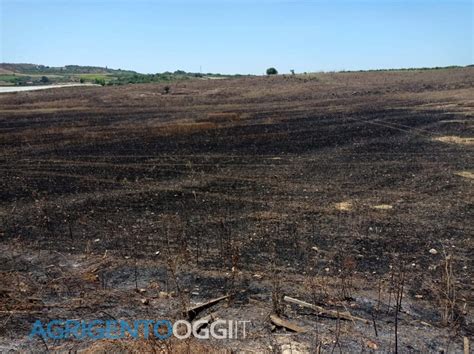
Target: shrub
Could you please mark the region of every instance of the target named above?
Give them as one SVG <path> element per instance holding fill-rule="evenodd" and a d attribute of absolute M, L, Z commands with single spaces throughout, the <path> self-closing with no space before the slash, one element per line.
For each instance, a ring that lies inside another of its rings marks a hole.
<path fill-rule="evenodd" d="M 266 72 L 267 75 L 277 75 L 278 73 L 278 71 L 273 67 L 271 67 L 267 69 Z"/>
<path fill-rule="evenodd" d="M 41 83 L 49 83 L 50 81 L 48 77 L 44 76 L 42 76 L 40 80 Z"/>
<path fill-rule="evenodd" d="M 100 86 L 105 86 L 106 82 L 105 83 L 105 79 L 101 78 L 95 78 L 95 84 L 102 85 Z"/>

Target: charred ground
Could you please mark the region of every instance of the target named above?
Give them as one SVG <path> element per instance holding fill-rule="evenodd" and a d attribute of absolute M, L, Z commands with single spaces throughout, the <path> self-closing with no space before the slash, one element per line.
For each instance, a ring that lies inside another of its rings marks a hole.
<path fill-rule="evenodd" d="M 398 279 L 406 278 L 398 345 L 400 350 L 459 350 L 463 336 L 472 335 L 472 166 L 472 140 L 474 68 L 427 71 L 322 74 L 224 80 L 197 80 L 174 83 L 167 94 L 163 85 L 75 88 L 0 95 L 1 190 L 0 216 L 2 223 L 0 266 L 3 286 L 0 290 L 2 334 L 6 348 L 20 348 L 31 343 L 24 339 L 34 318 L 90 317 L 102 310 L 119 319 L 144 314 L 178 316 L 179 303 L 201 301 L 229 293 L 234 299 L 220 310 L 222 316 L 252 317 L 255 337 L 245 342 L 216 343 L 219 347 L 273 349 L 287 345 L 278 341 L 279 330 L 272 334 L 267 315 L 275 311 L 312 329 L 308 333 L 292 336 L 292 345 L 307 349 L 371 350 L 373 342 L 381 350 L 394 350 L 393 299 Z M 321 319 L 277 302 L 284 294 L 332 308 L 351 308 L 355 314 L 380 321 L 378 337 L 370 326 L 345 323 L 342 330 L 333 319 Z M 446 259 L 453 259 L 457 302 L 449 320 L 443 320 Z M 89 343 L 49 343 L 60 348 L 78 348 Z M 146 306 L 139 301 L 144 296 L 154 300 Z M 146 288 L 145 296 L 134 291 L 135 287 Z M 164 299 L 157 291 L 175 295 Z M 413 328 L 422 334 L 413 339 Z"/>

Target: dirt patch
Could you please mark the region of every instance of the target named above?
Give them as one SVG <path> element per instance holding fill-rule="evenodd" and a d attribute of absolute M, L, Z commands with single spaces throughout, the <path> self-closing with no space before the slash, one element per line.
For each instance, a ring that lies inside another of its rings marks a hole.
<path fill-rule="evenodd" d="M 376 205 L 372 206 L 373 209 L 382 210 L 389 210 L 393 209 L 393 206 L 388 204 L 379 204 L 381 205 Z"/>
<path fill-rule="evenodd" d="M 291 336 L 285 335 L 276 337 L 276 341 L 278 345 L 277 348 L 271 348 L 274 352 L 278 352 L 282 354 L 297 354 L 310 353 L 311 349 L 308 344 L 298 342 L 293 340 Z"/>
<path fill-rule="evenodd" d="M 352 210 L 353 206 L 352 202 L 348 201 L 345 201 L 337 203 L 334 205 L 335 209 L 342 211 L 348 211 Z"/>
<path fill-rule="evenodd" d="M 473 173 L 469 171 L 458 171 L 460 172 L 456 172 L 455 174 L 462 177 L 470 179 L 474 179 L 474 173 Z"/>
<path fill-rule="evenodd" d="M 468 146 L 470 146 L 474 145 L 474 138 L 467 137 L 451 136 L 444 136 L 440 137 L 437 137 L 433 139 L 433 140 L 445 143 L 456 144 Z"/>
<path fill-rule="evenodd" d="M 67 88 L 76 86 L 87 87 L 95 86 L 99 86 L 100 85 L 90 84 L 82 84 L 76 83 L 78 84 L 61 84 L 30 86 L 20 86 L 8 87 L 0 87 L 0 93 L 11 93 L 16 92 L 31 91 L 44 90 L 58 88 Z"/>

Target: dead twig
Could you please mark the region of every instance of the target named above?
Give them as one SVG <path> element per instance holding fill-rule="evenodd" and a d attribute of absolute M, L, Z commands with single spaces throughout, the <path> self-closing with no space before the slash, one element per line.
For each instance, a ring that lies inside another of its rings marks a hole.
<path fill-rule="evenodd" d="M 209 301 L 202 304 L 196 305 L 187 309 L 186 311 L 188 315 L 188 317 L 193 318 L 195 318 L 199 312 L 221 301 L 230 297 L 230 295 L 226 295 Z"/>
<path fill-rule="evenodd" d="M 347 320 L 352 321 L 356 320 L 369 324 L 370 322 L 369 320 L 351 315 L 348 311 L 344 312 L 340 312 L 333 310 L 323 309 L 325 308 L 312 304 L 308 303 L 298 299 L 287 296 L 284 296 L 283 300 L 292 303 L 297 304 L 303 307 L 311 309 L 330 318 Z"/>
<path fill-rule="evenodd" d="M 371 316 L 372 314 L 372 319 L 373 327 L 375 332 L 375 336 L 378 337 L 378 333 L 376 323 L 375 314 L 374 316 L 374 311 L 372 311 Z"/>
<path fill-rule="evenodd" d="M 273 314 L 269 316 L 272 323 L 279 327 L 283 327 L 288 329 L 294 332 L 301 333 L 307 332 L 305 331 L 307 330 L 293 323 L 288 321 L 281 318 L 276 315 Z"/>

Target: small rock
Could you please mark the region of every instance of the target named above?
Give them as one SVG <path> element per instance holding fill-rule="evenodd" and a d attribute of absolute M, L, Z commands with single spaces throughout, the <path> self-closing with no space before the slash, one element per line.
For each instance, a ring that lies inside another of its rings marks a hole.
<path fill-rule="evenodd" d="M 378 345 L 374 342 L 370 340 L 369 339 L 366 343 L 367 347 L 373 350 L 377 350 L 378 349 Z"/>
<path fill-rule="evenodd" d="M 149 300 L 145 298 L 143 298 L 142 300 L 141 298 L 141 303 L 144 305 L 148 305 L 149 304 Z"/>
<path fill-rule="evenodd" d="M 439 252 L 435 249 L 433 248 L 429 250 L 429 253 L 433 255 L 439 254 L 437 253 Z"/>
<path fill-rule="evenodd" d="M 159 289 L 160 287 L 159 283 L 155 281 L 150 281 L 148 285 L 148 288 L 151 289 Z"/>
<path fill-rule="evenodd" d="M 416 293 L 415 298 L 420 299 L 424 298 L 423 297 L 423 295 L 417 294 Z"/>
<path fill-rule="evenodd" d="M 159 298 L 164 299 L 168 298 L 171 296 L 166 292 L 162 291 L 160 292 L 159 293 Z"/>

